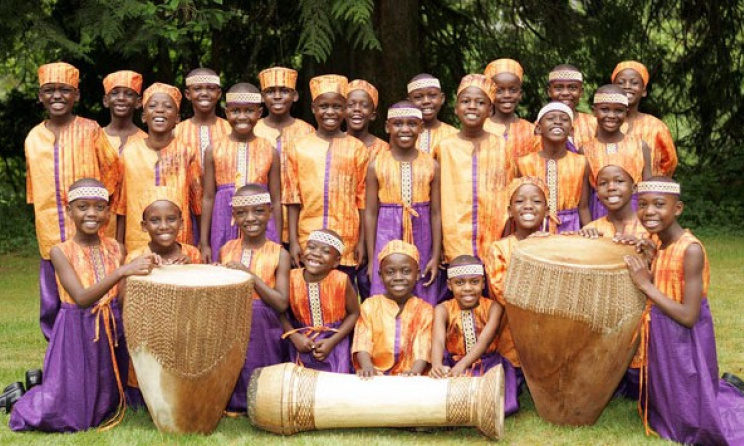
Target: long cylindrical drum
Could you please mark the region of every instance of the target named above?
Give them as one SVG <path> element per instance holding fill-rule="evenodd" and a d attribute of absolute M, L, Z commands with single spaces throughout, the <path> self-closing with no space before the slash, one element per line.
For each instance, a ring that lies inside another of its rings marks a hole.
<path fill-rule="evenodd" d="M 155 268 L 149 276 L 131 276 L 127 281 L 123 315 L 128 348 L 143 396 L 153 420 L 160 431 L 175 433 L 210 433 L 215 429 L 222 416 L 245 360 L 251 327 L 253 278 L 248 273 L 210 265 L 184 265 Z"/>
<path fill-rule="evenodd" d="M 539 415 L 550 423 L 570 425 L 593 425 L 611 398 L 630 362 L 638 344 L 637 333 L 645 304 L 645 297 L 633 284 L 624 260 L 625 255 L 634 254 L 634 248 L 617 244 L 606 238 L 590 239 L 578 236 L 557 236 L 529 238 L 519 243 L 512 256 L 505 285 L 506 312 L 515 345 L 528 386 Z"/>
<path fill-rule="evenodd" d="M 500 439 L 503 433 L 504 411 L 504 374 L 500 364 L 481 377 L 462 377 L 443 379 L 424 377 L 378 376 L 371 379 L 361 379 L 355 375 L 323 372 L 287 363 L 258 369 L 252 375 L 248 392 L 248 413 L 253 424 L 262 429 L 287 436 L 302 431 L 336 428 L 381 427 L 474 426 L 489 438 Z"/>

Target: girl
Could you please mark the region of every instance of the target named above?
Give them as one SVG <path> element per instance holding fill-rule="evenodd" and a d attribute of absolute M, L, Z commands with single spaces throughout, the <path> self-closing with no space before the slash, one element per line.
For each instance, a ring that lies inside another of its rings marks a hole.
<path fill-rule="evenodd" d="M 438 115 L 446 98 L 442 91 L 440 81 L 430 74 L 422 73 L 411 79 L 407 85 L 408 100 L 421 110 L 423 121 L 423 127 L 416 141 L 416 147 L 421 151 L 425 153 L 432 154 L 439 142 L 444 139 L 457 133 L 458 130 L 454 127 L 439 120 Z"/>
<path fill-rule="evenodd" d="M 282 338 L 289 338 L 291 342 L 289 347 L 290 359 L 295 358 L 298 363 L 308 368 L 339 373 L 350 373 L 350 335 L 359 316 L 359 308 L 358 297 L 348 276 L 342 272 L 335 269 L 339 264 L 340 254 L 344 249 L 341 239 L 335 232 L 327 230 L 319 230 L 311 232 L 303 254 L 304 268 L 292 270 L 290 274 L 290 311 L 288 316 L 282 315 L 282 322 L 285 332 Z"/>
<path fill-rule="evenodd" d="M 422 113 L 406 100 L 392 106 L 388 111 L 386 130 L 390 134 L 391 149 L 378 154 L 370 163 L 366 179 L 366 194 L 365 231 L 367 235 L 367 252 L 378 254 L 387 243 L 396 239 L 416 245 L 425 268 L 416 285 L 415 294 L 432 305 L 437 303 L 441 294 L 436 282 L 441 254 L 441 223 L 439 177 L 439 166 L 428 153 L 417 150 L 415 144 L 422 127 Z M 371 294 L 380 294 L 385 291 L 376 262 L 369 262 L 368 274 L 372 284 Z"/>
<path fill-rule="evenodd" d="M 377 117 L 378 95 L 377 89 L 371 84 L 360 79 L 349 82 L 346 109 L 346 121 L 348 132 L 351 135 L 362 141 L 368 149 L 371 157 L 383 150 L 389 149 L 389 145 L 381 139 L 376 137 L 369 132 L 369 127 L 372 121 L 375 121 Z"/>
<path fill-rule="evenodd" d="M 119 281 L 131 275 L 145 275 L 150 273 L 154 265 L 154 255 L 139 256 L 131 263 L 121 266 L 123 249 L 114 239 L 99 236 L 99 230 L 105 226 L 109 219 L 108 192 L 101 182 L 88 178 L 74 182 L 69 190 L 66 212 L 75 225 L 76 233 L 71 239 L 52 248 L 51 253 L 60 292 L 61 308 L 54 325 L 44 363 L 44 382 L 30 390 L 16 404 L 10 416 L 10 428 L 15 431 L 37 430 L 51 432 L 71 432 L 84 430 L 100 425 L 108 419 L 103 427 L 112 427 L 120 422 L 124 415 L 125 405 L 123 383 L 126 379 L 127 357 L 120 308 L 117 298 Z"/>

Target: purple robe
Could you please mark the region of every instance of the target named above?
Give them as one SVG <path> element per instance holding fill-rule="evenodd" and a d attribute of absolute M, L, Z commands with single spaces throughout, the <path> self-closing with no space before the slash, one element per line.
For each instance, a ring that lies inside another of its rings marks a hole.
<path fill-rule="evenodd" d="M 557 229 L 557 233 L 569 232 L 573 232 L 578 231 L 581 227 L 579 212 L 578 207 L 573 209 L 569 209 L 563 210 L 557 212 L 557 216 L 561 222 Z"/>
<path fill-rule="evenodd" d="M 39 283 L 40 293 L 40 324 L 42 333 L 47 341 L 50 339 L 54 326 L 55 320 L 60 309 L 60 298 L 54 268 L 50 260 L 40 259 Z"/>
<path fill-rule="evenodd" d="M 351 349 L 350 334 L 337 343 L 326 359 L 323 361 L 316 360 L 311 353 L 298 353 L 292 342 L 289 342 L 289 356 L 290 360 L 299 363 L 305 367 L 321 371 L 337 373 L 350 373 L 353 371 L 351 359 Z M 330 331 L 321 332 L 315 340 L 317 341 L 328 338 L 336 333 Z M 343 321 L 339 321 L 325 326 L 337 330 Z M 293 325 L 297 328 L 303 327 L 297 321 L 293 321 Z"/>

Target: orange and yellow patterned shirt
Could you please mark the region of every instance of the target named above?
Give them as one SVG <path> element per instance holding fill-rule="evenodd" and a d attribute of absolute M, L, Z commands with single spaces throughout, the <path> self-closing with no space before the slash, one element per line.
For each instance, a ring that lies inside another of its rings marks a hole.
<path fill-rule="evenodd" d="M 183 244 L 179 243 L 181 249 L 181 253 L 189 257 L 191 264 L 201 264 L 201 255 L 199 249 L 192 245 L 184 243 Z M 127 264 L 139 256 L 151 254 L 152 252 L 148 244 L 144 247 L 131 252 L 127 253 L 126 258 L 124 263 Z"/>
<path fill-rule="evenodd" d="M 532 153 L 519 158 L 518 163 L 519 176 L 528 176 L 540 178 L 547 186 L 549 190 L 549 210 L 555 213 L 559 211 L 577 209 L 582 195 L 586 165 L 586 158 L 582 155 L 567 151 L 564 156 L 556 160 L 543 157 L 540 152 Z"/>
<path fill-rule="evenodd" d="M 369 154 L 370 159 L 382 151 L 388 151 L 390 148 L 389 144 L 385 141 L 379 138 L 375 137 L 374 141 L 371 145 L 367 147 Z"/>
<path fill-rule="evenodd" d="M 235 239 L 227 242 L 220 250 L 220 263 L 226 264 L 232 261 L 239 262 L 271 288 L 275 288 L 276 278 L 276 272 L 278 267 L 282 249 L 282 246 L 267 239 L 260 249 L 247 249 L 243 247 L 241 239 Z M 252 299 L 261 299 L 254 287 Z"/>
<path fill-rule="evenodd" d="M 585 225 L 584 228 L 593 228 L 603 233 L 603 237 L 609 237 L 611 238 L 615 236 L 617 232 L 614 223 L 610 221 L 608 216 L 604 216 Z M 630 235 L 639 239 L 644 238 L 649 238 L 649 234 L 634 214 L 632 222 L 623 226 L 621 235 Z"/>
<path fill-rule="evenodd" d="M 702 286 L 702 298 L 707 298 L 710 280 L 710 269 L 707 254 L 702 244 L 689 230 L 685 230 L 684 234 L 676 241 L 665 248 L 659 248 L 653 262 L 652 268 L 654 279 L 654 285 L 665 295 L 676 302 L 680 303 L 684 303 L 685 280 L 684 263 L 685 252 L 691 244 L 699 244 L 703 250 L 704 256 L 704 262 Z"/>
<path fill-rule="evenodd" d="M 226 139 L 232 130 L 228 121 L 217 116 L 215 123 L 208 125 L 198 125 L 193 123 L 193 118 L 182 121 L 177 125 L 174 131 L 175 137 L 179 139 L 185 144 L 197 149 L 197 153 L 200 173 L 203 169 L 204 151 L 211 145 L 213 148 L 217 143 Z"/>
<path fill-rule="evenodd" d="M 258 137 L 247 143 L 234 142 L 228 138 L 217 142 L 213 148 L 213 157 L 216 185 L 219 186 L 231 184 L 235 185 L 236 190 L 246 184 L 255 183 L 267 186 L 273 157 L 274 149 L 269 141 L 263 138 Z"/>
<path fill-rule="evenodd" d="M 519 241 L 516 236 L 512 235 L 494 242 L 491 246 L 490 250 L 485 260 L 485 264 L 489 287 L 489 296 L 503 306 L 505 306 L 504 289 L 506 278 L 511 256 L 516 246 Z M 503 311 L 497 334 L 498 351 L 505 358 L 515 367 L 521 366 L 514 342 L 508 322 L 507 313 Z"/>
<path fill-rule="evenodd" d="M 322 327 L 342 321 L 346 316 L 346 290 L 349 283 L 348 275 L 336 269 L 330 271 L 328 275 L 319 282 L 306 283 L 303 275 L 304 269 L 294 269 L 290 271 L 289 286 L 289 304 L 294 318 L 304 327 Z"/>
<path fill-rule="evenodd" d="M 440 125 L 434 129 L 424 128 L 418 136 L 416 144 L 418 149 L 422 152 L 433 155 L 435 147 L 444 139 L 457 134 L 459 130 L 453 126 L 440 121 Z"/>
<path fill-rule="evenodd" d="M 621 131 L 628 136 L 635 136 L 646 142 L 650 149 L 651 153 L 651 170 L 653 176 L 673 176 L 678 163 L 678 159 L 675 145 L 670 131 L 664 122 L 652 115 L 641 113 L 637 119 L 631 125 L 626 121 L 621 127 Z"/>
<path fill-rule="evenodd" d="M 103 128 L 103 132 L 106 137 L 106 139 L 113 149 L 114 149 L 120 154 L 124 148 L 125 144 L 120 136 L 109 135 Z M 128 142 L 138 138 L 142 139 L 147 137 L 148 135 L 146 132 L 138 128 L 134 134 L 128 136 L 126 140 Z"/>
<path fill-rule="evenodd" d="M 587 142 L 584 146 L 584 154 L 590 166 L 590 180 L 592 187 L 596 188 L 596 179 L 600 170 L 606 166 L 611 165 L 615 165 L 621 167 L 628 172 L 636 184 L 642 180 L 645 161 L 643 154 L 643 142 L 640 138 L 626 135 L 620 143 L 601 143 L 596 138 Z"/>
<path fill-rule="evenodd" d="M 508 130 L 504 124 L 497 123 L 491 119 L 486 120 L 484 126 L 484 130 L 497 136 L 502 139 L 505 144 L 507 151 L 515 162 L 520 157 L 538 150 L 534 145 L 535 137 L 534 133 L 535 125 L 524 119 L 519 118 L 516 122 L 510 123 Z"/>
<path fill-rule="evenodd" d="M 99 282 L 119 268 L 122 254 L 118 242 L 114 239 L 106 237 L 100 237 L 100 245 L 90 246 L 81 246 L 72 239 L 57 245 L 69 262 L 83 288 L 87 288 Z M 58 275 L 56 275 L 57 283 L 61 302 L 76 305 L 76 303 L 62 285 Z M 119 284 L 115 285 L 103 296 L 98 300 L 105 302 L 117 297 Z"/>
<path fill-rule="evenodd" d="M 573 126 L 573 135 L 569 138 L 577 150 L 581 149 L 588 141 L 590 141 L 596 137 L 597 128 L 598 124 L 594 115 L 577 111 L 574 113 Z"/>
<path fill-rule="evenodd" d="M 461 310 L 455 298 L 446 301 L 442 303 L 447 312 L 447 326 L 445 347 L 447 352 L 452 355 L 454 360 L 458 361 L 471 351 L 480 337 L 483 329 L 488 322 L 490 307 L 495 304 L 492 300 L 480 297 L 478 306 L 473 309 L 467 310 Z M 495 352 L 497 349 L 497 337 L 487 348 L 484 354 Z"/>

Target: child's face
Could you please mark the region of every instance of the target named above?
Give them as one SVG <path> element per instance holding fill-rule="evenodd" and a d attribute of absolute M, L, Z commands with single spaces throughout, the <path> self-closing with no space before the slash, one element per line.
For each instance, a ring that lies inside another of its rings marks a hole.
<path fill-rule="evenodd" d="M 346 105 L 346 120 L 348 128 L 353 131 L 363 131 L 367 129 L 370 122 L 376 120 L 377 114 L 372 99 L 365 91 L 359 90 L 355 90 L 348 94 Z"/>
<path fill-rule="evenodd" d="M 428 87 L 414 90 L 410 93 L 408 99 L 422 111 L 423 118 L 424 122 L 430 122 L 436 119 L 444 101 L 444 95 L 440 89 L 435 87 Z"/>
<path fill-rule="evenodd" d="M 79 101 L 80 97 L 79 90 L 69 85 L 60 83 L 48 83 L 41 86 L 38 97 L 51 118 L 57 118 L 71 115 L 75 104 Z"/>
<path fill-rule="evenodd" d="M 335 248 L 327 244 L 310 239 L 307 243 L 303 252 L 302 261 L 307 272 L 314 275 L 322 275 L 326 274 L 339 265 L 340 259 L 340 254 Z"/>
<path fill-rule="evenodd" d="M 483 126 L 490 113 L 491 101 L 484 91 L 476 87 L 466 87 L 457 97 L 456 113 L 463 126 L 469 128 L 478 128 Z"/>
<path fill-rule="evenodd" d="M 614 81 L 615 84 L 623 88 L 628 98 L 629 106 L 633 106 L 639 103 L 641 99 L 647 95 L 646 87 L 643 82 L 643 79 L 639 73 L 632 69 L 627 68 L 618 73 Z"/>
<path fill-rule="evenodd" d="M 389 135 L 391 144 L 402 149 L 410 149 L 415 148 L 416 142 L 423 126 L 422 120 L 415 118 L 393 118 L 386 121 L 386 131 Z"/>
<path fill-rule="evenodd" d="M 619 131 L 627 116 L 627 108 L 624 104 L 610 103 L 599 103 L 593 105 L 594 116 L 596 117 L 599 126 L 605 131 L 609 133 L 613 133 Z"/>
<path fill-rule="evenodd" d="M 384 258 L 380 265 L 379 274 L 384 285 L 388 296 L 397 302 L 410 296 L 417 281 L 419 268 L 417 263 L 414 259 L 407 255 L 398 253 L 393 253 Z"/>
<path fill-rule="evenodd" d="M 675 223 L 678 216 L 681 215 L 683 208 L 683 203 L 674 195 L 658 193 L 646 193 L 638 195 L 638 205 L 637 216 L 646 230 L 651 234 L 657 234 L 667 229 Z"/>
<path fill-rule="evenodd" d="M 452 291 L 454 298 L 457 302 L 461 310 L 469 310 L 478 306 L 480 297 L 485 286 L 485 281 L 483 275 L 476 275 L 472 276 L 460 276 L 447 280 L 447 286 Z"/>
<path fill-rule="evenodd" d="M 541 118 L 536 127 L 536 134 L 541 135 L 541 137 L 550 141 L 558 143 L 566 141 L 572 132 L 572 124 L 570 116 L 564 112 L 555 110 L 547 113 Z"/>
<path fill-rule="evenodd" d="M 226 109 L 226 117 L 232 128 L 233 132 L 239 135 L 248 135 L 252 132 L 262 113 L 262 107 L 258 104 L 250 104 L 248 105 L 238 105 L 228 106 Z"/>
<path fill-rule="evenodd" d="M 316 120 L 319 129 L 329 133 L 338 131 L 345 117 L 346 101 L 344 97 L 337 93 L 324 93 L 315 98 L 312 104 L 312 110 Z"/>
<path fill-rule="evenodd" d="M 514 193 L 511 198 L 508 210 L 509 215 L 515 223 L 518 229 L 530 231 L 537 231 L 542 224 L 545 217 L 547 206 L 546 200 L 544 195 L 540 188 L 532 184 L 526 184 L 519 187 Z"/>
<path fill-rule="evenodd" d="M 81 198 L 73 201 L 67 206 L 67 210 L 68 214 L 73 221 L 78 232 L 88 235 L 93 235 L 98 233 L 100 229 L 108 223 L 109 219 L 109 207 L 108 202 L 102 200 Z"/>
<path fill-rule="evenodd" d="M 176 237 L 182 226 L 183 221 L 180 210 L 175 204 L 165 200 L 159 200 L 149 205 L 146 209 L 144 215 L 144 219 L 141 223 L 142 230 L 148 233 L 153 244 L 163 247 L 169 247 L 176 243 Z"/>
<path fill-rule="evenodd" d="M 600 200 L 609 211 L 617 211 L 630 203 L 633 191 L 633 183 L 632 179 L 625 170 L 617 166 L 606 166 L 599 172 L 596 185 L 597 195 Z"/>
<path fill-rule="evenodd" d="M 262 91 L 263 98 L 270 115 L 281 116 L 287 115 L 290 111 L 292 104 L 298 101 L 299 96 L 296 90 L 290 88 L 277 86 L 267 88 Z"/>
<path fill-rule="evenodd" d="M 134 111 L 142 107 L 141 99 L 135 90 L 125 87 L 115 87 L 106 94 L 103 98 L 103 106 L 111 111 L 112 116 L 119 118 L 130 118 L 134 113 Z"/>
<path fill-rule="evenodd" d="M 270 204 L 261 204 L 259 205 L 233 207 L 232 213 L 235 224 L 239 227 L 242 234 L 247 237 L 258 237 L 265 233 L 268 222 L 272 214 L 272 208 Z"/>
<path fill-rule="evenodd" d="M 497 87 L 496 92 L 495 106 L 497 111 L 505 115 L 509 115 L 514 113 L 522 97 L 522 83 L 517 76 L 511 73 L 500 73 L 492 78 Z"/>
<path fill-rule="evenodd" d="M 144 107 L 142 119 L 147 126 L 150 132 L 159 133 L 166 133 L 172 131 L 179 119 L 178 108 L 172 98 L 167 93 L 155 93 L 150 98 Z"/>
<path fill-rule="evenodd" d="M 186 88 L 185 93 L 186 99 L 192 102 L 193 109 L 202 113 L 213 113 L 222 95 L 222 90 L 218 85 L 212 84 L 194 84 Z"/>
<path fill-rule="evenodd" d="M 548 95 L 552 101 L 556 101 L 561 102 L 573 110 L 575 110 L 583 94 L 583 83 L 578 81 L 560 80 L 549 82 L 548 89 Z"/>

